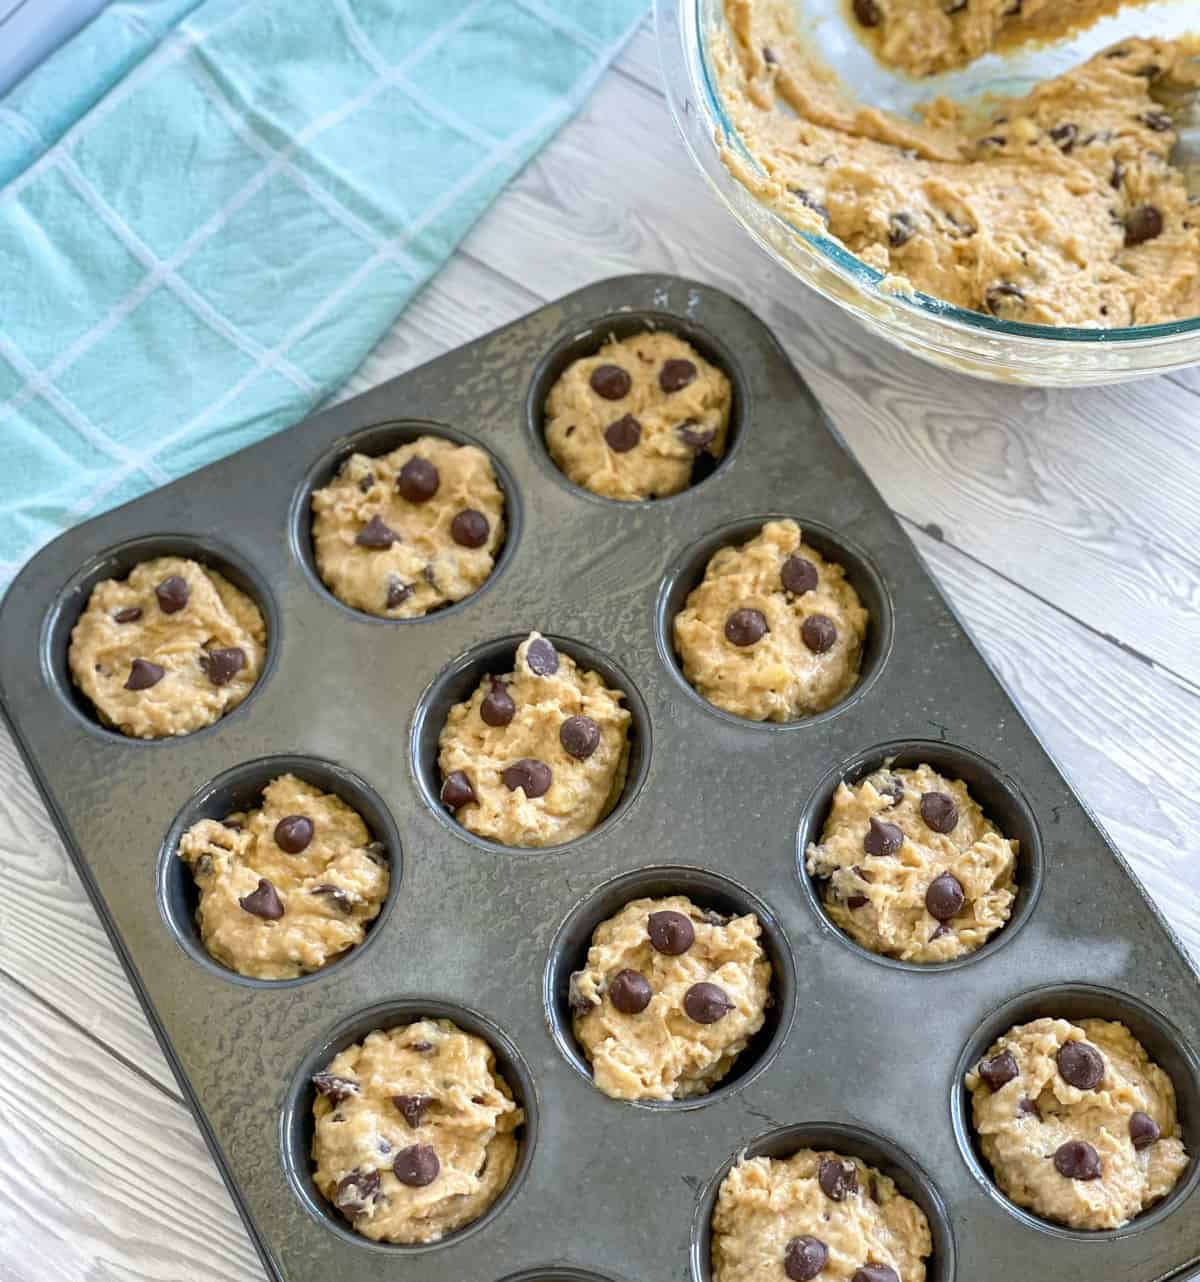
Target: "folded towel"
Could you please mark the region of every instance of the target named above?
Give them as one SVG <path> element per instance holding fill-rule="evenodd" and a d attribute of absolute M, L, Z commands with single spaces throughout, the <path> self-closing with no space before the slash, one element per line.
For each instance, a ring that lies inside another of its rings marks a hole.
<path fill-rule="evenodd" d="M 118 0 L 0 103 L 0 560 L 0 586 L 55 532 L 296 421 L 343 382 L 506 183 L 577 107 L 640 19 L 645 0 Z"/>

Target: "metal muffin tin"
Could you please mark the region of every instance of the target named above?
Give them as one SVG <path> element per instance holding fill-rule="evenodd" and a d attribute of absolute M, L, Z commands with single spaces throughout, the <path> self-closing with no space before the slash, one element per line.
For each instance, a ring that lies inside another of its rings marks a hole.
<path fill-rule="evenodd" d="M 353 1276 L 368 1282 L 709 1282 L 708 1221 L 720 1176 L 740 1150 L 785 1154 L 806 1143 L 862 1154 L 925 1208 L 935 1235 L 930 1282 L 1155 1281 L 1180 1277 L 1200 1256 L 1200 989 L 1181 947 L 1040 746 L 769 331 L 739 303 L 707 287 L 670 277 L 636 276 L 599 283 L 206 469 L 66 533 L 23 569 L 0 609 L 0 683 L 6 716 L 272 1277 L 298 1282 Z M 441 1014 L 486 1035 L 528 1117 L 519 1169 L 501 1201 L 471 1228 L 427 1247 L 377 1246 L 352 1233 L 314 1189 L 308 1166 L 312 1069 L 369 1029 Z M 1050 1012 L 1125 1019 L 1174 1079 L 1192 1166 L 1163 1205 L 1113 1234 L 1075 1235 L 1010 1206 L 975 1151 L 960 1074 L 1011 1021 Z M 596 921 L 639 893 L 686 892 L 703 906 L 759 911 L 777 979 L 767 1026 L 719 1090 L 687 1103 L 637 1108 L 595 1090 L 572 1036 L 564 986 Z M 819 829 L 832 785 L 895 753 L 957 773 L 1021 844 L 1021 893 L 1012 923 L 972 959 L 939 967 L 904 967 L 861 951 L 830 925 L 803 873 L 802 842 Z M 315 976 L 288 983 L 247 983 L 209 960 L 194 937 L 191 890 L 173 851 L 182 824 L 241 805 L 273 774 L 290 768 L 353 803 L 392 853 L 393 893 L 362 948 Z M 473 838 L 437 805 L 436 739 L 446 708 L 487 671 L 507 669 L 516 639 L 537 628 L 628 693 L 635 733 L 629 784 L 617 810 L 587 837 L 546 851 L 507 849 Z M 823 552 L 842 561 L 873 614 L 863 682 L 838 709 L 789 726 L 751 724 L 708 707 L 682 680 L 670 641 L 670 619 L 717 545 L 751 536 L 765 513 L 793 515 Z M 471 599 L 420 621 L 384 622 L 341 607 L 314 576 L 307 499 L 356 443 L 379 451 L 424 430 L 476 441 L 490 453 L 508 498 L 508 541 L 490 582 Z M 64 659 L 70 631 L 94 583 L 168 551 L 217 565 L 258 600 L 270 628 L 268 663 L 252 696 L 214 727 L 179 739 L 139 743 L 103 729 L 71 686 Z M 641 505 L 606 501 L 571 486 L 545 453 L 540 412 L 549 385 L 570 359 L 649 325 L 676 331 L 731 374 L 735 399 L 729 456 L 683 495 Z"/>

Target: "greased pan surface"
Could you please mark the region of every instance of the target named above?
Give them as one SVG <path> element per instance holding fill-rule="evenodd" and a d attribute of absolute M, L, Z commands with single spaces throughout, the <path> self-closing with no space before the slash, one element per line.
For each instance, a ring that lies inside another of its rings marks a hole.
<path fill-rule="evenodd" d="M 1159 1281 L 1200 1259 L 1200 1077 L 1200 988 L 1180 946 L 1066 784 L 947 606 L 902 531 L 766 328 L 740 304 L 710 288 L 670 277 L 635 276 L 597 283 L 380 387 L 65 534 L 24 568 L 0 608 L 0 683 L 6 715 L 270 1271 L 288 1282 L 397 1282 L 708 1282 L 707 1217 L 719 1173 L 743 1146 L 771 1154 L 833 1140 L 887 1169 L 934 1221 L 933 1282 Z M 369 1245 L 331 1214 L 308 1178 L 308 1071 L 367 1030 L 421 1014 L 445 1014 L 489 1037 L 529 1115 L 523 1157 L 507 1195 L 474 1229 L 423 1249 Z M 1124 1018 L 1174 1078 L 1192 1165 L 1169 1201 L 1125 1229 L 1083 1240 L 1013 1211 L 993 1189 L 973 1148 L 957 1074 L 1010 1016 L 1055 1012 Z M 776 1008 L 726 1086 L 688 1105 L 638 1107 L 609 1100 L 591 1086 L 572 1042 L 563 986 L 597 920 L 642 890 L 679 889 L 716 908 L 751 907 L 762 915 L 778 978 Z M 862 953 L 827 924 L 799 869 L 796 844 L 817 825 L 835 773 L 859 774 L 889 754 L 928 756 L 965 779 L 998 819 L 1022 828 L 1021 896 L 1012 923 L 973 959 L 916 971 Z M 177 820 L 211 813 L 289 767 L 351 800 L 393 850 L 396 890 L 362 948 L 324 973 L 285 985 L 247 983 L 203 961 L 169 839 Z M 538 629 L 627 688 L 637 733 L 629 789 L 614 815 L 584 839 L 546 851 L 504 850 L 473 839 L 436 807 L 436 737 L 448 704 L 503 658 L 494 643 Z M 805 723 L 764 727 L 716 713 L 686 687 L 671 652 L 669 620 L 716 545 L 749 535 L 766 514 L 794 515 L 824 553 L 842 560 L 873 613 L 863 683 L 842 707 Z M 380 622 L 344 609 L 321 586 L 312 569 L 307 499 L 361 434 L 378 449 L 439 425 L 488 449 L 509 497 L 509 543 L 487 587 L 459 606 L 417 622 Z M 270 626 L 270 658 L 255 693 L 215 727 L 177 740 L 141 743 L 102 730 L 71 689 L 64 659 L 69 632 L 94 582 L 168 550 L 217 565 L 258 598 Z M 541 446 L 539 405 L 566 361 L 650 323 L 676 330 L 728 371 L 736 388 L 731 452 L 712 475 L 680 496 L 639 506 L 601 500 L 569 485 Z"/>

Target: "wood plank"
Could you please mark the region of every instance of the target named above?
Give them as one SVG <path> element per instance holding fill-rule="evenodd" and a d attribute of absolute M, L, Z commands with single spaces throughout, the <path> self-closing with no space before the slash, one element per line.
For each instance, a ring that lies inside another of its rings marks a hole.
<path fill-rule="evenodd" d="M 527 168 L 466 241 L 466 252 L 544 298 L 617 271 L 672 270 L 706 279 L 747 300 L 775 330 L 890 503 L 918 523 L 936 522 L 971 555 L 1200 686 L 1200 526 L 1195 503 L 1195 398 L 1187 388 L 1165 379 L 1074 393 L 992 385 L 932 368 L 868 334 L 842 312 L 783 274 L 740 234 L 690 166 L 661 97 L 624 77 L 608 77 L 579 117 Z M 620 146 L 613 146 L 611 121 L 621 119 Z"/>
<path fill-rule="evenodd" d="M 0 998 L 6 1015 L 0 1030 L 0 1054 L 8 1068 L 0 1077 L 0 1278 L 32 1282 L 178 1282 L 246 1282 L 266 1276 L 187 1109 L 95 1047 L 92 1042 L 8 981 L 0 978 Z"/>

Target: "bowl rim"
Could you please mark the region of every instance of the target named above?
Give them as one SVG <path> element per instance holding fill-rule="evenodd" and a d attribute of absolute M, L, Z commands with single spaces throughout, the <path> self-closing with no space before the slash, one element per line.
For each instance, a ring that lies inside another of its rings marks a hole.
<path fill-rule="evenodd" d="M 724 108 L 709 57 L 700 0 L 655 0 L 657 36 L 667 98 L 681 136 L 694 160 L 728 205 L 747 199 L 792 239 L 800 241 L 840 277 L 869 297 L 949 328 L 983 335 L 1049 342 L 1061 347 L 1070 344 L 1126 348 L 1145 347 L 1163 340 L 1181 340 L 1200 333 L 1200 316 L 1148 325 L 1110 328 L 1047 325 L 1008 321 L 952 304 L 920 291 L 892 293 L 879 288 L 888 274 L 872 267 L 831 237 L 803 229 L 757 198 L 727 170 L 718 153 L 717 135 L 735 149 L 746 164 L 763 172 Z M 691 101 L 683 98 L 680 75 L 686 78 L 700 108 L 711 154 L 701 156 L 684 123 L 685 117 L 696 115 Z M 752 234 L 772 256 L 780 256 L 768 240 L 752 229 Z M 727 182 L 742 194 L 733 196 Z"/>

